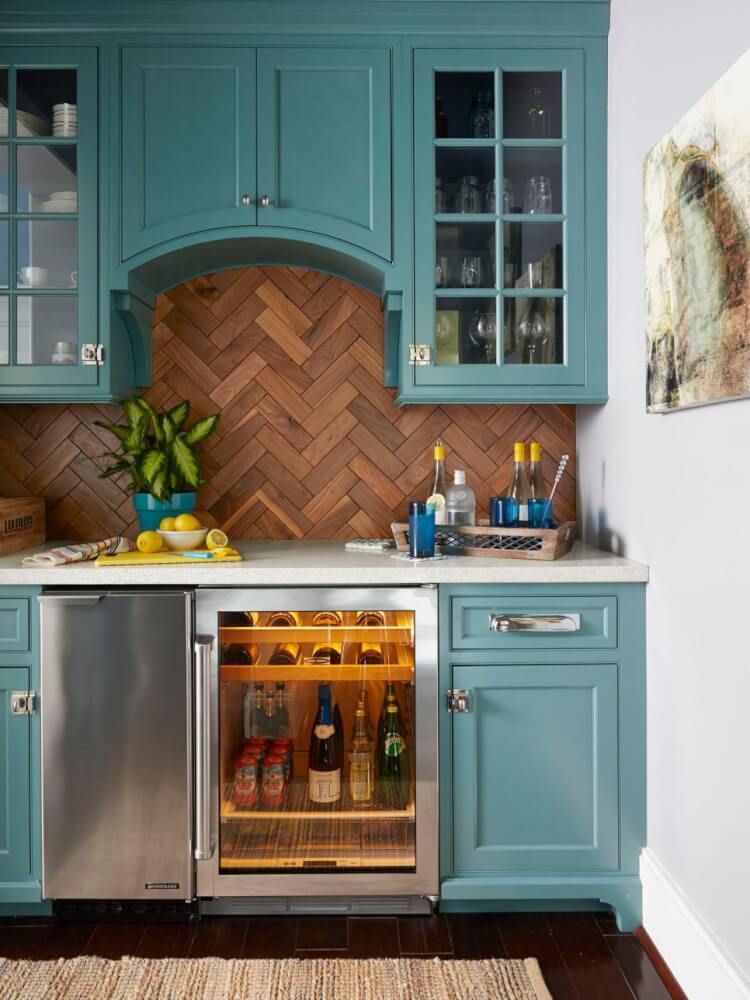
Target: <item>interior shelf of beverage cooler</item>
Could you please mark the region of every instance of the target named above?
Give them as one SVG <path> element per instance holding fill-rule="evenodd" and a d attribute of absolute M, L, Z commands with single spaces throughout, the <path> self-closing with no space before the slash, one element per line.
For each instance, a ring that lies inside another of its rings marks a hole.
<path fill-rule="evenodd" d="M 264 663 L 249 665 L 222 664 L 219 668 L 220 681 L 254 681 L 283 682 L 306 681 L 313 682 L 368 681 L 412 681 L 414 676 L 414 663 L 386 664 L 332 664 L 328 663 L 316 664 L 276 665 Z"/>
<path fill-rule="evenodd" d="M 311 802 L 308 795 L 307 777 L 295 779 L 291 782 L 285 803 L 277 807 L 269 807 L 262 804 L 247 808 L 237 807 L 233 800 L 233 782 L 225 783 L 220 815 L 222 822 L 273 821 L 277 822 L 300 821 L 321 822 L 342 821 L 365 822 L 390 821 L 413 822 L 415 817 L 415 806 L 413 793 L 405 809 L 385 809 L 375 804 L 366 809 L 354 809 L 346 782 L 342 787 L 342 798 L 338 803 L 324 804 Z"/>
<path fill-rule="evenodd" d="M 414 638 L 412 627 L 404 625 L 364 626 L 323 626 L 293 625 L 289 626 L 220 626 L 219 630 L 221 642 L 232 643 L 243 645 L 266 642 L 275 644 L 292 642 L 362 643 L 360 642 L 411 644 Z"/>

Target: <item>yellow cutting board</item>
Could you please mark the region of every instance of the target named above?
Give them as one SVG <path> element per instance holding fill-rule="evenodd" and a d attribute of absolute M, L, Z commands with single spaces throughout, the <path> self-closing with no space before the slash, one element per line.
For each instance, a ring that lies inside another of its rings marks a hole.
<path fill-rule="evenodd" d="M 186 557 L 178 552 L 161 552 L 149 554 L 135 551 L 131 552 L 121 553 L 112 556 L 100 555 L 95 561 L 96 565 L 107 566 L 127 566 L 159 564 L 188 564 L 192 566 L 211 565 L 220 562 L 233 562 L 242 561 L 242 555 L 213 556 L 209 558 L 194 558 Z"/>

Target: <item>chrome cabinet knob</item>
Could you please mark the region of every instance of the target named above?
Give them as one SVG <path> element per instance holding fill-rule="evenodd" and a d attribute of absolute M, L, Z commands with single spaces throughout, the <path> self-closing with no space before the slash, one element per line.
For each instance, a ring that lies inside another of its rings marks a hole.
<path fill-rule="evenodd" d="M 241 197 L 241 203 L 244 207 L 248 207 L 252 204 L 252 200 L 250 194 L 243 194 Z"/>
<path fill-rule="evenodd" d="M 270 206 L 271 202 L 269 195 L 263 195 L 260 199 L 260 205 L 265 208 Z"/>

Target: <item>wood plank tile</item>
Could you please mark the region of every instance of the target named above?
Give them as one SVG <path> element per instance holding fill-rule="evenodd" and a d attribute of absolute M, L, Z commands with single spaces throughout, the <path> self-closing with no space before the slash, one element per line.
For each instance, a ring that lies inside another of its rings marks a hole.
<path fill-rule="evenodd" d="M 622 971 L 633 993 L 638 1000 L 672 1000 L 673 994 L 661 979 L 655 967 L 637 939 L 629 934 L 606 937 L 606 943 L 613 957 Z"/>
<path fill-rule="evenodd" d="M 138 923 L 105 923 L 97 924 L 85 948 L 84 954 L 114 960 L 136 954 L 145 931 L 145 925 Z"/>
<path fill-rule="evenodd" d="M 613 958 L 591 914 L 567 913 L 549 914 L 548 919 L 553 935 L 562 955 L 568 973 L 580 1000 L 633 1000 L 633 995 L 622 970 Z"/>
<path fill-rule="evenodd" d="M 456 959 L 506 958 L 497 924 L 494 919 L 488 919 L 489 915 L 478 913 L 468 913 L 464 914 L 448 913 L 446 917 L 453 946 L 453 954 Z"/>
<path fill-rule="evenodd" d="M 400 954 L 397 919 L 393 917 L 350 917 L 348 923 L 348 957 L 353 958 L 370 957 L 397 958 Z"/>
<path fill-rule="evenodd" d="M 560 951 L 544 914 L 530 913 L 498 913 L 496 917 L 506 958 L 536 957 L 539 961 L 545 980 L 555 1000 L 581 1000 L 574 988 Z"/>
<path fill-rule="evenodd" d="M 238 959 L 242 956 L 249 922 L 246 918 L 224 917 L 204 917 L 195 929 L 189 953 L 189 958 L 216 957 L 226 959 Z"/>
<path fill-rule="evenodd" d="M 305 957 L 305 952 L 339 952 L 347 950 L 347 917 L 311 916 L 297 919 L 297 932 L 295 946 L 295 953 L 301 958 Z"/>
<path fill-rule="evenodd" d="M 398 917 L 399 952 L 403 956 L 431 957 L 436 956 L 453 956 L 453 945 L 448 922 L 445 916 L 441 914 L 429 917 Z"/>
<path fill-rule="evenodd" d="M 144 933 L 138 945 L 135 955 L 142 958 L 186 958 L 189 954 L 195 929 L 192 925 L 184 923 L 152 923 L 145 926 Z"/>
<path fill-rule="evenodd" d="M 297 919 L 290 917 L 258 917 L 249 919 L 243 948 L 242 957 L 247 959 L 274 958 L 278 959 L 294 957 L 297 932 Z"/>

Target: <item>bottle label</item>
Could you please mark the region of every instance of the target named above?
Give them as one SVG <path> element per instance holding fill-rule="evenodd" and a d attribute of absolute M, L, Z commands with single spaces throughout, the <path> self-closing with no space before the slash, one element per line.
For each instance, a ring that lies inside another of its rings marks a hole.
<path fill-rule="evenodd" d="M 372 796 L 372 782 L 373 772 L 372 759 L 367 754 L 357 761 L 352 753 L 350 761 L 350 787 L 352 800 L 361 802 L 370 800 Z"/>
<path fill-rule="evenodd" d="M 335 726 L 331 724 L 330 725 L 324 724 L 315 725 L 314 734 L 318 739 L 323 740 L 327 739 L 334 735 L 335 730 Z"/>
<path fill-rule="evenodd" d="M 309 796 L 311 801 L 319 803 L 325 803 L 339 801 L 341 793 L 341 768 L 332 771 L 322 772 L 309 769 Z"/>
<path fill-rule="evenodd" d="M 394 757 L 400 756 L 406 750 L 406 745 L 402 736 L 398 733 L 392 733 L 385 736 L 384 749 L 386 755 Z"/>
<path fill-rule="evenodd" d="M 528 504 L 519 504 L 519 521 L 522 523 L 528 523 Z"/>

